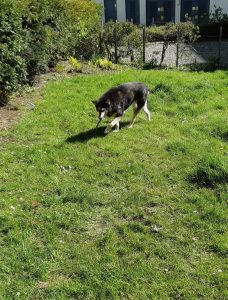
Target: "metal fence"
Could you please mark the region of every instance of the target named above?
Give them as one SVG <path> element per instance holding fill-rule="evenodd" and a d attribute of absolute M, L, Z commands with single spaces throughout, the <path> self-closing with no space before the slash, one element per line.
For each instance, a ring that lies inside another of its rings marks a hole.
<path fill-rule="evenodd" d="M 206 63 L 212 58 L 217 61 L 218 68 L 223 67 L 228 67 L 228 41 L 224 46 L 223 43 L 228 37 L 223 32 L 223 26 L 219 26 L 217 34 L 213 35 L 206 34 L 200 35 L 200 39 L 194 43 L 185 43 L 180 39 L 179 34 L 178 28 L 176 32 L 176 37 L 174 41 L 168 41 L 166 48 L 170 47 L 168 50 L 172 52 L 169 56 L 168 66 L 169 64 L 178 68 L 179 66 L 184 64 L 199 63 Z M 150 62 L 154 59 L 154 65 L 161 66 L 162 64 L 167 65 L 167 58 L 165 61 L 165 57 L 167 54 L 167 49 L 164 49 L 164 40 L 149 43 L 147 39 L 145 26 L 141 28 L 141 52 L 137 55 L 131 55 L 129 49 L 124 52 L 122 48 L 118 47 L 117 36 L 117 26 L 115 26 L 113 31 L 114 45 L 112 52 L 112 60 L 117 64 L 119 57 L 119 53 L 122 52 L 123 54 L 122 56 L 123 60 L 128 58 L 128 61 L 133 62 L 137 59 L 142 61 L 142 63 L 146 63 Z M 104 52 L 103 51 L 102 40 L 102 34 L 100 34 L 100 53 Z M 184 54 L 188 55 L 192 55 L 192 58 L 188 60 L 183 58 Z M 152 53 L 156 53 L 155 57 Z M 195 54 L 195 60 L 194 57 L 194 52 Z M 131 50 L 134 52 L 134 49 Z M 202 59 L 199 58 L 202 56 Z M 227 62 L 226 60 L 227 55 Z"/>

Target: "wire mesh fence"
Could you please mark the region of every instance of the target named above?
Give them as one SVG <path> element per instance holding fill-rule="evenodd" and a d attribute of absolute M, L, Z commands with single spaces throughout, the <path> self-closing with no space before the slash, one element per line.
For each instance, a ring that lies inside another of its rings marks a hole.
<path fill-rule="evenodd" d="M 178 67 L 185 64 L 202 63 L 206 63 L 211 59 L 217 62 L 217 67 L 228 66 L 228 42 L 225 41 L 228 37 L 227 32 L 223 30 L 223 25 L 217 27 L 216 31 L 214 30 L 213 35 L 209 33 L 207 34 L 205 30 L 198 36 L 198 40 L 192 42 L 183 38 L 183 33 L 177 26 L 175 34 L 174 33 L 171 37 L 164 34 L 164 36 L 159 39 L 159 35 L 155 40 L 150 41 L 148 37 L 148 28 L 144 26 L 138 28 L 138 38 L 140 39 L 138 47 L 135 47 L 134 40 L 125 45 L 120 45 L 119 41 L 120 37 L 118 35 L 118 23 L 116 22 L 113 27 L 113 32 L 111 33 L 112 43 L 111 49 L 109 49 L 109 59 L 116 63 L 121 61 L 122 62 L 135 63 L 139 61 L 143 64 L 148 63 L 155 67 L 165 65 Z M 104 53 L 105 49 L 104 35 L 101 30 L 100 37 L 100 54 Z"/>

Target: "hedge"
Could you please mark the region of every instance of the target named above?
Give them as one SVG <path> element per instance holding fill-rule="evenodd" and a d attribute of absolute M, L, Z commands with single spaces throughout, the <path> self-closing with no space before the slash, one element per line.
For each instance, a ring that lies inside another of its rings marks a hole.
<path fill-rule="evenodd" d="M 27 83 L 32 84 L 35 75 L 46 71 L 55 66 L 57 62 L 70 56 L 80 55 L 86 51 L 88 47 L 85 42 L 90 41 L 90 51 L 87 51 L 86 58 L 90 58 L 94 53 L 98 47 L 99 41 L 98 36 L 91 39 L 91 32 L 99 32 L 101 8 L 94 0 L 1 0 L 0 5 L 0 103 L 5 104 L 8 100 L 10 93 L 18 89 L 22 84 Z"/>

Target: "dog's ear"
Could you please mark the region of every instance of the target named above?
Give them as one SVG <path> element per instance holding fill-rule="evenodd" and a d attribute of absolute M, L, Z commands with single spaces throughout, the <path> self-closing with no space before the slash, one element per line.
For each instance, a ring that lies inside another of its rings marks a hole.
<path fill-rule="evenodd" d="M 96 107 L 97 101 L 97 100 L 92 100 L 92 102 Z"/>

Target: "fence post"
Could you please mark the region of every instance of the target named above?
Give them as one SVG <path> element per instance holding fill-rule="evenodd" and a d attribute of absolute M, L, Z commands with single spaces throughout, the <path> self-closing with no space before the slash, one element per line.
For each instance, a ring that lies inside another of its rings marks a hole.
<path fill-rule="evenodd" d="M 177 28 L 177 36 L 176 51 L 176 66 L 178 69 L 179 63 L 179 28 Z"/>
<path fill-rule="evenodd" d="M 118 60 L 117 49 L 117 22 L 116 20 L 114 27 L 114 33 L 115 47 L 115 62 L 117 65 Z"/>
<path fill-rule="evenodd" d="M 144 25 L 143 27 L 143 63 L 145 63 L 146 49 L 146 29 Z"/>
<path fill-rule="evenodd" d="M 220 69 L 221 65 L 221 48 L 222 38 L 222 34 L 223 28 L 221 24 L 219 31 L 219 46 L 218 61 L 218 66 Z"/>
<path fill-rule="evenodd" d="M 145 63 L 145 49 L 146 37 L 145 26 L 143 26 L 143 54 L 142 52 L 143 56 L 143 63 Z"/>
<path fill-rule="evenodd" d="M 101 56 L 103 53 L 103 23 L 102 21 L 101 27 L 99 31 L 99 52 Z"/>

